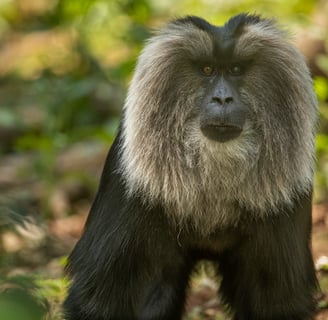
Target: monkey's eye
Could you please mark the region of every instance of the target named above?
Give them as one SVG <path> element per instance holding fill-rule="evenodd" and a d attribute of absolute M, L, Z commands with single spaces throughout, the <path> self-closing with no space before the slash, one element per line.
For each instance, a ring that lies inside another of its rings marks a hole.
<path fill-rule="evenodd" d="M 238 76 L 242 74 L 243 72 L 243 70 L 242 66 L 238 65 L 237 63 L 236 65 L 232 65 L 228 70 L 229 73 L 234 76 Z"/>
<path fill-rule="evenodd" d="M 215 68 L 211 66 L 205 66 L 201 68 L 201 72 L 206 76 L 212 76 L 215 72 Z"/>

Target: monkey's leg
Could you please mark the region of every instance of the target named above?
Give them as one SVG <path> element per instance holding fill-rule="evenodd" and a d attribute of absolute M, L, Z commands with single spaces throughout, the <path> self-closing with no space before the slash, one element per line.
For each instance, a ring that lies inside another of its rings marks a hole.
<path fill-rule="evenodd" d="M 234 314 L 236 320 L 307 320 L 312 319 L 315 309 L 315 301 L 314 296 L 317 288 L 317 284 L 309 244 L 311 229 L 311 202 L 310 197 L 302 197 L 295 205 L 293 209 L 286 208 L 276 215 L 272 215 L 265 220 L 249 226 L 249 233 L 241 247 L 224 254 L 220 263 L 220 270 L 223 276 L 220 290 L 225 300 Z"/>
<path fill-rule="evenodd" d="M 182 318 L 186 294 L 186 288 L 188 284 L 189 276 L 191 269 L 191 264 L 187 264 L 183 262 L 178 260 L 167 263 L 169 261 L 164 262 L 162 270 L 158 272 L 153 280 L 148 285 L 140 316 L 138 319 L 147 320 L 178 320 Z"/>
<path fill-rule="evenodd" d="M 65 305 L 67 319 L 72 320 L 153 320 L 176 320 L 181 319 L 185 297 L 185 292 L 192 264 L 187 261 L 177 250 L 176 247 L 172 247 L 162 230 L 153 230 L 163 237 L 163 242 L 158 242 L 159 238 L 154 238 L 151 229 L 148 234 L 149 238 L 146 242 L 136 238 L 132 235 L 117 236 L 117 240 L 125 245 L 117 250 L 112 246 L 110 253 L 107 257 L 101 257 L 99 263 L 89 264 L 86 259 L 81 266 L 75 268 L 75 278 Z M 79 246 L 74 250 L 80 250 Z M 89 252 L 88 256 L 94 254 Z"/>
<path fill-rule="evenodd" d="M 188 260 L 182 253 L 176 239 L 176 235 L 161 206 L 149 208 L 136 194 L 128 197 L 122 177 L 118 170 L 120 141 L 119 135 L 115 141 L 107 158 L 99 189 L 88 218 L 84 232 L 69 258 L 68 270 L 72 280 L 68 296 L 64 304 L 65 320 L 142 320 L 179 319 L 183 308 L 184 292 L 190 269 Z"/>

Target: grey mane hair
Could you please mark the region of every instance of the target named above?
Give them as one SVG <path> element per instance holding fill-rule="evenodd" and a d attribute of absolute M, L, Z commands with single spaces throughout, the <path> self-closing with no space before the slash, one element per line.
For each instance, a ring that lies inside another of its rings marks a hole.
<path fill-rule="evenodd" d="M 139 58 L 134 76 L 131 83 L 124 108 L 122 159 L 121 168 L 129 195 L 140 194 L 148 205 L 163 204 L 169 217 L 180 226 L 191 225 L 202 233 L 208 233 L 218 226 L 231 226 L 239 223 L 240 207 L 248 209 L 256 218 L 275 213 L 281 204 L 291 204 L 296 195 L 310 190 L 313 182 L 314 155 L 314 140 L 317 102 L 313 92 L 311 79 L 303 58 L 297 49 L 292 46 L 287 38 L 271 20 L 261 20 L 257 23 L 245 26 L 237 42 L 234 53 L 238 57 L 247 57 L 256 54 L 254 64 L 247 73 L 241 93 L 242 100 L 252 111 L 252 116 L 247 121 L 241 136 L 224 144 L 207 140 L 200 131 L 199 118 L 193 114 L 199 107 L 197 103 L 205 90 L 192 75 L 184 56 L 192 55 L 201 56 L 212 51 L 213 45 L 209 34 L 192 24 L 169 24 L 148 42 Z"/>

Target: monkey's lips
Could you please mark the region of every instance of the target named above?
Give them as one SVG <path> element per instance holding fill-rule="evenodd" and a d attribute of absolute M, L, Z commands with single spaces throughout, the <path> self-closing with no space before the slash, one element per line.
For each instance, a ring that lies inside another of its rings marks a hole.
<path fill-rule="evenodd" d="M 201 126 L 201 130 L 203 133 L 208 139 L 220 142 L 225 142 L 236 138 L 241 134 L 242 130 L 242 128 L 238 126 L 227 124 L 218 125 L 216 124 L 206 124 L 208 125 Z"/>

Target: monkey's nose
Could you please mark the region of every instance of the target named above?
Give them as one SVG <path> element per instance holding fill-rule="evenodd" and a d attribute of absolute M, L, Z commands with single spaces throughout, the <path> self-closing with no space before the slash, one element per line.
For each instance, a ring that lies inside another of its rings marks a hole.
<path fill-rule="evenodd" d="M 220 83 L 218 85 L 215 89 L 212 94 L 211 102 L 214 103 L 219 106 L 226 106 L 233 103 L 234 101 L 232 88 L 226 83 L 224 79 L 221 79 Z"/>
<path fill-rule="evenodd" d="M 221 106 L 227 105 L 233 103 L 234 100 L 232 96 L 227 96 L 221 95 L 223 96 L 213 96 L 212 98 L 212 102 L 213 102 L 220 105 Z"/>

